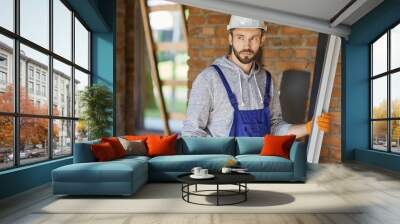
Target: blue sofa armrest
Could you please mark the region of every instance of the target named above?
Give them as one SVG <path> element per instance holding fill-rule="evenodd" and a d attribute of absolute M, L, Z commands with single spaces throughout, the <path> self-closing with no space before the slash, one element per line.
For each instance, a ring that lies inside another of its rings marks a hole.
<path fill-rule="evenodd" d="M 294 169 L 293 173 L 293 177 L 295 181 L 305 181 L 306 179 L 307 162 L 306 161 L 306 146 L 304 142 L 296 141 L 292 144 L 290 152 L 290 159 L 293 163 Z"/>
<path fill-rule="evenodd" d="M 91 150 L 91 145 L 100 143 L 100 140 L 93 140 L 95 141 L 90 141 L 79 143 L 75 143 L 74 148 L 73 159 L 73 163 L 78 163 L 95 162 L 96 160 Z"/>

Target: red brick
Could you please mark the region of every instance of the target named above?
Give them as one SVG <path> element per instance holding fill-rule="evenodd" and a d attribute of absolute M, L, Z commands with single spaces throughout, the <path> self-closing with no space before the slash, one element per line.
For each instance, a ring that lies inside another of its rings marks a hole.
<path fill-rule="evenodd" d="M 208 36 L 213 36 L 215 33 L 215 29 L 212 27 L 203 27 L 202 32 L 203 35 Z"/>
<path fill-rule="evenodd" d="M 225 15 L 209 15 L 208 18 L 208 24 L 228 24 L 229 22 L 230 17 Z"/>
<path fill-rule="evenodd" d="M 201 15 L 205 12 L 204 11 L 203 9 L 189 6 L 185 6 L 189 9 L 189 15 Z"/>
<path fill-rule="evenodd" d="M 294 50 L 295 52 L 295 57 L 298 58 L 306 58 L 310 57 L 311 53 L 311 50 L 309 49 L 296 49 Z"/>
<path fill-rule="evenodd" d="M 197 25 L 201 25 L 205 23 L 206 20 L 204 16 L 198 15 L 193 15 L 189 14 L 188 21 L 188 23 Z"/>
<path fill-rule="evenodd" d="M 287 61 L 278 61 L 276 64 L 278 70 L 283 71 L 290 69 L 295 69 L 304 70 L 306 68 L 307 64 L 308 63 L 303 62 Z"/>
<path fill-rule="evenodd" d="M 292 35 L 307 35 L 314 34 L 314 32 L 302 29 L 291 27 L 283 27 L 281 30 L 281 34 Z"/>
<path fill-rule="evenodd" d="M 306 45 L 309 46 L 313 47 L 317 46 L 318 40 L 318 38 L 316 37 L 310 37 L 306 39 Z"/>
<path fill-rule="evenodd" d="M 279 51 L 279 56 L 282 58 L 288 58 L 293 56 L 293 50 L 291 49 L 283 49 Z"/>
<path fill-rule="evenodd" d="M 280 51 L 275 49 L 267 49 L 263 51 L 263 57 L 268 58 L 278 58 L 279 56 Z"/>

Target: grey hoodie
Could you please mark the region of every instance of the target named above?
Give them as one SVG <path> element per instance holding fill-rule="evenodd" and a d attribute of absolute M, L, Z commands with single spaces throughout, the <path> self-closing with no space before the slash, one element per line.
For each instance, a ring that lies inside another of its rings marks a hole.
<path fill-rule="evenodd" d="M 181 136 L 202 136 L 221 137 L 229 135 L 233 120 L 233 116 L 234 110 L 230 103 L 227 93 L 217 72 L 213 67 L 209 66 L 200 73 L 194 80 L 190 94 L 187 112 L 187 117 L 183 124 Z M 237 99 L 239 106 L 239 110 L 245 110 L 262 109 L 265 90 L 266 78 L 266 73 L 258 64 L 254 63 L 249 75 L 245 74 L 240 67 L 231 61 L 225 56 L 216 59 L 213 63 L 219 66 L 228 82 L 230 87 Z M 270 122 L 272 135 L 286 135 L 291 124 L 282 120 L 280 101 L 272 82 L 271 83 L 270 93 L 271 99 L 269 106 L 271 114 Z"/>

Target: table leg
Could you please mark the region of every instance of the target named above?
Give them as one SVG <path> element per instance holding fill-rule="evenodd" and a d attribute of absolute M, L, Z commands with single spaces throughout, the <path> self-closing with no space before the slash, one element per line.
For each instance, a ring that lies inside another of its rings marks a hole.
<path fill-rule="evenodd" d="M 248 193 L 247 185 L 247 181 L 245 184 L 245 201 L 247 201 L 247 191 Z"/>
<path fill-rule="evenodd" d="M 195 184 L 195 192 L 197 192 L 198 191 L 197 186 L 197 184 Z"/>
<path fill-rule="evenodd" d="M 219 206 L 219 184 L 217 184 L 217 206 Z"/>
<path fill-rule="evenodd" d="M 189 198 L 190 192 L 190 184 L 188 184 L 187 187 L 187 192 L 188 190 L 187 197 L 187 201 L 190 202 Z"/>

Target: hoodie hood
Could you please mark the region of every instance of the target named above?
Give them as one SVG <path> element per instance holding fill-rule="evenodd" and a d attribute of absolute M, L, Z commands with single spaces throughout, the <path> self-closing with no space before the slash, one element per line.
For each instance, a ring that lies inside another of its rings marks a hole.
<path fill-rule="evenodd" d="M 255 82 L 255 86 L 257 87 L 258 97 L 260 103 L 263 102 L 263 97 L 259 86 L 255 76 L 257 74 L 261 71 L 261 66 L 257 63 L 255 62 L 254 61 L 249 74 L 247 74 L 237 65 L 233 62 L 227 58 L 227 56 L 216 58 L 213 64 L 220 66 L 220 68 L 224 71 L 224 75 L 227 76 L 231 75 L 233 76 L 237 76 L 238 81 L 239 85 L 240 96 L 235 97 L 240 98 L 240 102 L 243 107 L 244 103 L 243 96 L 242 79 L 243 80 L 253 79 L 254 80 L 249 80 Z"/>

